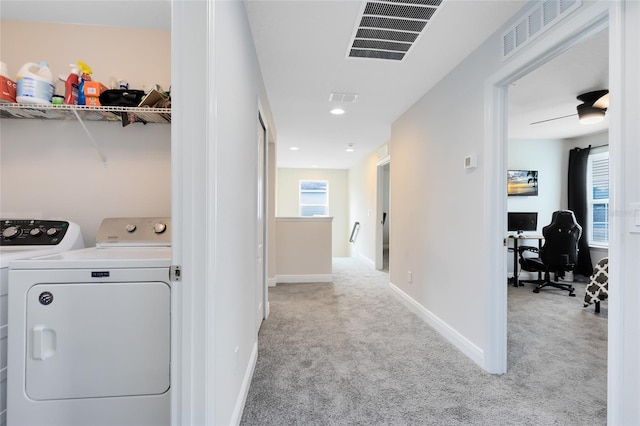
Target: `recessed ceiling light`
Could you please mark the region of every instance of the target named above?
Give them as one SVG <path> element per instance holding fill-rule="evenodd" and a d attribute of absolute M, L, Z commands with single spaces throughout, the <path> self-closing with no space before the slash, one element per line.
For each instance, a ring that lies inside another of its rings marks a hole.
<path fill-rule="evenodd" d="M 330 110 L 330 113 L 336 115 L 341 115 L 345 113 L 345 110 L 340 108 L 334 108 Z"/>
<path fill-rule="evenodd" d="M 346 147 L 346 152 L 353 152 L 355 151 L 353 147 L 353 144 L 349 144 L 347 148 Z"/>
<path fill-rule="evenodd" d="M 289 148 L 290 150 L 295 151 L 299 150 L 299 148 L 294 146 L 293 146 Z"/>

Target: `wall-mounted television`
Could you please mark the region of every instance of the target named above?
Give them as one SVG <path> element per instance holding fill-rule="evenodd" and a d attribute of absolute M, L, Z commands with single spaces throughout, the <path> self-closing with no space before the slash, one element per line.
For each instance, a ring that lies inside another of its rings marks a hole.
<path fill-rule="evenodd" d="M 510 196 L 538 196 L 538 171 L 534 170 L 507 170 L 507 194 Z"/>

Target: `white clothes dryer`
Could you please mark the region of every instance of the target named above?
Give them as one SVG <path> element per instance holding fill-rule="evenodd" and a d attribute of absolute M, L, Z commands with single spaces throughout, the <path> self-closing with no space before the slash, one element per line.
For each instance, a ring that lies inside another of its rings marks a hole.
<path fill-rule="evenodd" d="M 80 228 L 77 224 L 68 221 L 56 220 L 14 219 L 0 219 L 0 426 L 6 425 L 7 389 L 8 319 L 8 285 L 9 263 L 14 260 L 57 253 L 84 248 L 84 244 Z"/>
<path fill-rule="evenodd" d="M 64 426 L 81 425 L 157 426 L 170 424 L 171 302 L 172 289 L 169 275 L 171 259 L 170 218 L 111 218 L 103 221 L 97 235 L 96 247 L 12 262 L 9 275 L 9 323 L 8 421 L 10 426 L 43 424 Z"/>

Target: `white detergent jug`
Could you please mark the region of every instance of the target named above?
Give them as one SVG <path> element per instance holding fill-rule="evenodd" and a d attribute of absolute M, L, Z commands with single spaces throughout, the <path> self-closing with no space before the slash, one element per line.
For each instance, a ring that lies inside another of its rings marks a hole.
<path fill-rule="evenodd" d="M 33 63 L 27 63 L 18 71 L 16 81 L 16 99 L 18 103 L 42 104 L 51 103 L 54 90 L 54 82 L 53 75 L 46 62 L 40 62 L 39 64 Z"/>

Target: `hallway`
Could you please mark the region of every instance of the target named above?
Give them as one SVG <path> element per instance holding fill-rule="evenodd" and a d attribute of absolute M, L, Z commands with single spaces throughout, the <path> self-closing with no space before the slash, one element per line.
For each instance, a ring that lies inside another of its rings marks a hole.
<path fill-rule="evenodd" d="M 271 314 L 260 330 L 258 359 L 242 419 L 241 425 L 469 425 L 484 424 L 501 425 L 530 424 L 597 425 L 606 423 L 606 317 L 594 317 L 592 310 L 582 310 L 579 299 L 551 293 L 535 295 L 526 287 L 510 290 L 509 374 L 501 376 L 489 375 L 455 348 L 404 306 L 388 289 L 388 275 L 372 269 L 357 259 L 333 258 L 334 283 L 286 284 L 270 289 Z M 542 317 L 539 304 L 556 313 L 549 318 L 555 325 L 550 326 Z M 570 323 L 593 321 L 588 330 Z M 533 340 L 541 332 L 545 339 Z M 547 351 L 550 344 L 554 349 L 552 354 Z"/>

